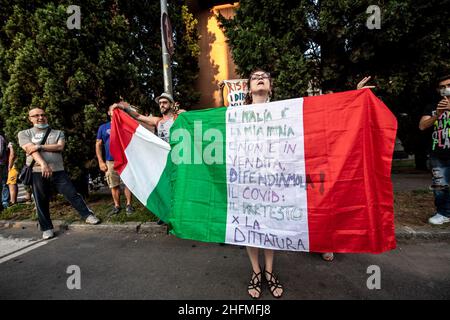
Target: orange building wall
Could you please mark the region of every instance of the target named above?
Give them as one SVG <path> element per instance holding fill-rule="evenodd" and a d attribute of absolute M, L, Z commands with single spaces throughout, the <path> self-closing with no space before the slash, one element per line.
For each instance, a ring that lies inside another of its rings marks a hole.
<path fill-rule="evenodd" d="M 234 9 L 238 4 L 236 3 L 232 5 L 226 5 L 216 6 L 211 9 L 208 9 L 197 12 L 195 15 L 198 20 L 198 31 L 200 35 L 200 47 L 199 68 L 200 66 L 199 76 L 195 85 L 197 90 L 201 93 L 200 103 L 193 107 L 200 108 L 205 108 L 216 107 L 220 105 L 218 83 L 222 80 L 239 78 L 235 70 L 235 65 L 232 59 L 232 56 L 224 34 L 220 28 L 217 20 L 215 17 L 216 12 L 220 11 L 222 15 L 228 18 L 234 16 Z"/>

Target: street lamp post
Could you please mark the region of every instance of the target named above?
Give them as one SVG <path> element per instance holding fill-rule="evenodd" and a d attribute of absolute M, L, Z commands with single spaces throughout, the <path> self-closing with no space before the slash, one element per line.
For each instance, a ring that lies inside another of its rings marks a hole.
<path fill-rule="evenodd" d="M 172 41 L 172 36 L 171 32 L 170 23 L 168 19 L 167 0 L 161 0 L 161 30 L 162 52 L 163 71 L 164 83 L 164 92 L 169 93 L 173 96 L 172 80 L 171 67 L 171 59 L 170 54 L 168 48 L 168 42 Z"/>

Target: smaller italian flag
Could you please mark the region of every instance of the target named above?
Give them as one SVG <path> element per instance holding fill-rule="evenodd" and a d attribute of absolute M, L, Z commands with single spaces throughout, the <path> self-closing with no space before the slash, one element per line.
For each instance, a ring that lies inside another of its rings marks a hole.
<path fill-rule="evenodd" d="M 389 110 L 369 89 L 365 89 L 320 96 L 225 108 L 218 108 L 187 112 L 180 114 L 171 129 L 170 145 L 161 140 L 125 113 L 116 109 L 113 116 L 110 147 L 116 168 L 125 184 L 144 205 L 168 224 L 171 233 L 181 238 L 290 251 L 378 253 L 393 249 L 396 245 L 394 224 L 392 184 L 390 174 L 397 127 L 396 119 Z"/>

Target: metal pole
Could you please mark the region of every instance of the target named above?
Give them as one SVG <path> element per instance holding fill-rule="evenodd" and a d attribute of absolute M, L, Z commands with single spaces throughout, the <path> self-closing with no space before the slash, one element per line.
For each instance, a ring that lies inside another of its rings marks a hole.
<path fill-rule="evenodd" d="M 162 18 L 164 13 L 168 15 L 167 4 L 167 0 L 160 0 L 161 6 L 161 32 L 162 54 L 163 69 L 164 85 L 164 92 L 171 94 L 173 97 L 172 81 L 171 66 L 171 62 L 170 55 L 168 52 L 165 42 L 165 38 L 163 25 L 163 20 Z"/>

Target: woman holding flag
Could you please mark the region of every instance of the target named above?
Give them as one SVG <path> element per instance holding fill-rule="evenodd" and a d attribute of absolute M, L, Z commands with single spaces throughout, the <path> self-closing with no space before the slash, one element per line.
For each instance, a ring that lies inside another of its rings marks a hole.
<path fill-rule="evenodd" d="M 252 277 L 248 285 L 248 294 L 254 299 L 260 298 L 261 294 L 261 288 L 262 274 L 267 282 L 268 287 L 273 297 L 280 298 L 283 293 L 283 288 L 278 279 L 273 273 L 274 250 L 268 249 L 263 249 L 265 262 L 264 269 L 261 269 L 259 261 L 259 248 L 247 246 L 246 248 L 252 267 Z M 251 72 L 248 81 L 248 86 L 249 90 L 245 99 L 244 105 L 263 103 L 269 102 L 272 96 L 273 86 L 273 82 L 269 73 L 261 69 L 257 68 Z"/>

